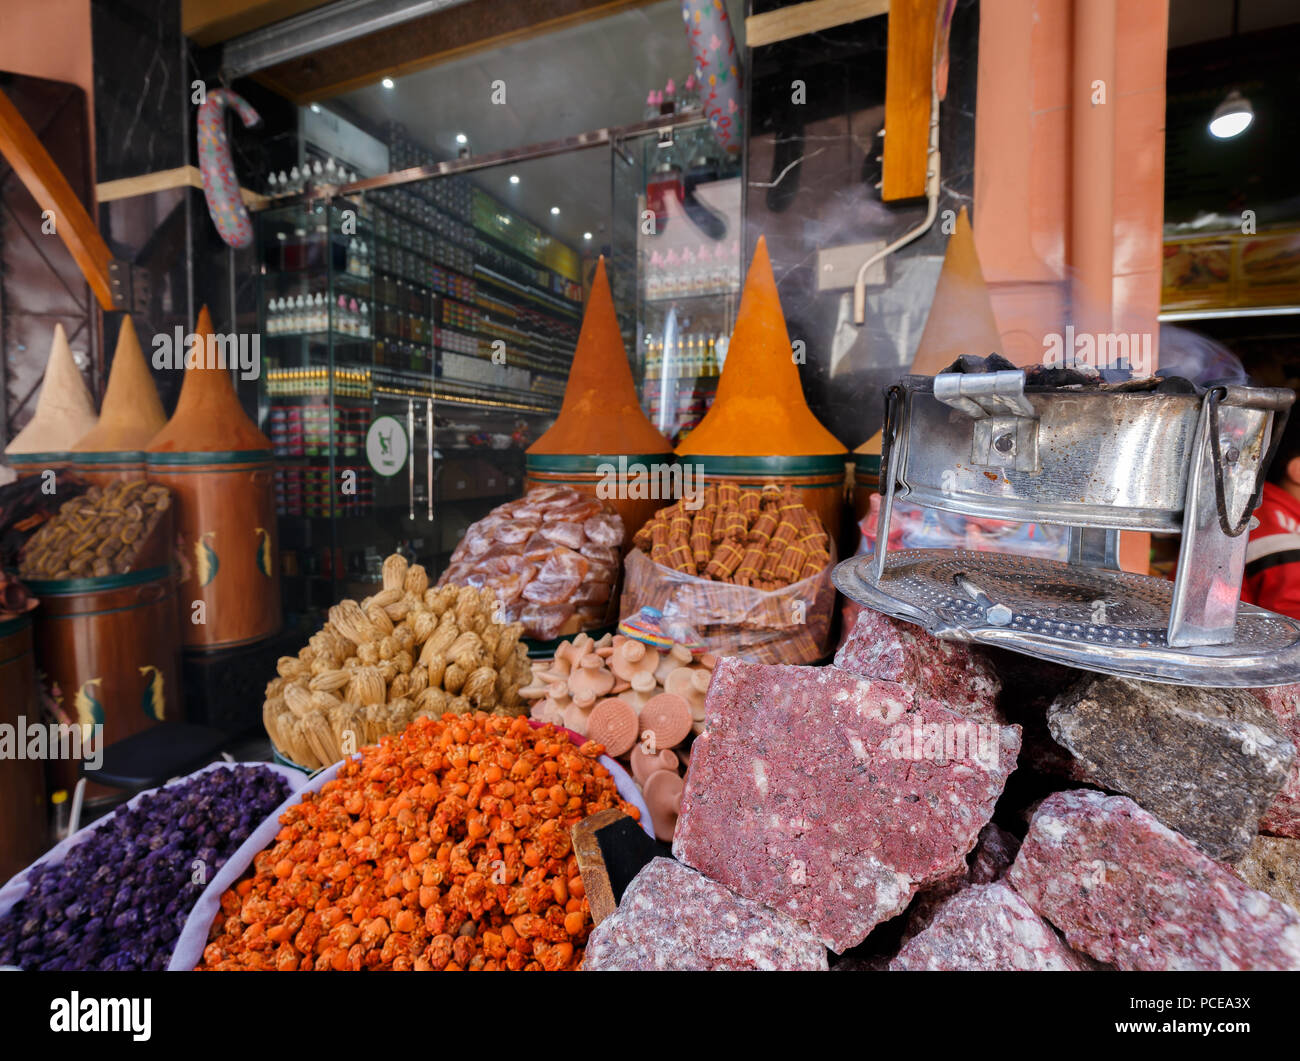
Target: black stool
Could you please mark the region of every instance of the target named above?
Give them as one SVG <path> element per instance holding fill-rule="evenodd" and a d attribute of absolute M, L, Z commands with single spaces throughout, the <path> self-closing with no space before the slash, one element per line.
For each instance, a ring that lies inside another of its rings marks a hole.
<path fill-rule="evenodd" d="M 104 747 L 101 769 L 86 771 L 84 760 L 80 765 L 81 776 L 98 784 L 131 792 L 157 787 L 172 778 L 185 775 L 213 760 L 229 739 L 229 735 L 217 729 L 180 722 L 164 722 Z"/>

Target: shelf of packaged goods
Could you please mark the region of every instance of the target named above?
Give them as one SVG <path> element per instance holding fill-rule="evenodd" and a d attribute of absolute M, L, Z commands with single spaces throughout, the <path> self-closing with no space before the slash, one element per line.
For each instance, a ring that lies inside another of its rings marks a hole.
<path fill-rule="evenodd" d="M 268 342 L 283 345 L 294 342 L 310 347 L 324 347 L 332 343 L 336 346 L 357 346 L 371 344 L 376 340 L 374 336 L 363 337 L 336 331 L 300 332 L 269 334 L 263 331 L 263 339 Z"/>
<path fill-rule="evenodd" d="M 490 283 L 536 302 L 540 305 L 551 308 L 571 317 L 575 320 L 580 319 L 580 304 L 561 299 L 553 294 L 501 275 L 484 266 L 476 264 L 474 278 L 478 283 Z"/>
<path fill-rule="evenodd" d="M 548 277 L 555 277 L 563 284 L 577 285 L 576 281 L 570 279 L 546 263 L 529 255 L 489 232 L 476 228 L 475 233 L 476 238 L 482 241 L 488 250 L 499 253 L 529 269 L 543 273 Z M 557 294 L 551 290 L 550 294 Z"/>

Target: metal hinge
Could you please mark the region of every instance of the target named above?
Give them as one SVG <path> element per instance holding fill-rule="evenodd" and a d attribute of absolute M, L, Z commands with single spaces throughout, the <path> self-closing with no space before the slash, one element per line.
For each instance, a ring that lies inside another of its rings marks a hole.
<path fill-rule="evenodd" d="M 151 278 L 147 269 L 119 259 L 114 259 L 109 264 L 109 282 L 113 309 L 134 313 L 145 313 L 149 309 L 151 289 Z"/>

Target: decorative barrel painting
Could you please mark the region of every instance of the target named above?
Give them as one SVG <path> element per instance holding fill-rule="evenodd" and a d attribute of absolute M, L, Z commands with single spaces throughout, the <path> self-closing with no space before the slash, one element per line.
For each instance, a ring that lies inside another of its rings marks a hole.
<path fill-rule="evenodd" d="M 606 501 L 622 518 L 625 532 L 623 552 L 629 551 L 632 535 L 660 509 L 676 500 L 676 495 L 665 497 L 661 491 L 655 490 L 656 497 L 627 495 L 641 495 L 640 484 L 645 483 L 645 493 L 649 495 L 652 474 L 677 462 L 671 453 L 615 456 L 590 454 L 540 454 L 528 453 L 525 458 L 525 490 L 545 485 L 564 485 Z M 601 482 L 605 482 L 614 489 L 599 490 Z M 638 475 L 639 469 L 645 469 L 645 475 Z M 662 472 L 653 479 L 662 480 Z"/>
<path fill-rule="evenodd" d="M 147 455 L 149 480 L 169 487 L 175 500 L 176 546 L 180 575 L 177 599 L 183 648 L 197 650 L 225 649 L 259 641 L 278 632 L 281 624 L 277 534 L 272 457 L 266 450 L 224 452 L 151 452 Z"/>
<path fill-rule="evenodd" d="M 106 745 L 138 733 L 160 721 L 182 719 L 174 574 L 168 565 L 122 574 L 88 578 L 28 582 L 28 587 L 41 602 L 34 614 L 38 666 L 57 687 L 63 709 L 72 722 L 102 726 Z M 88 789 L 89 795 L 103 795 L 108 791 L 92 784 Z"/>
<path fill-rule="evenodd" d="M 105 486 L 120 481 L 141 479 L 147 477 L 144 451 L 118 451 L 114 452 L 78 452 L 71 455 L 71 470 L 82 479 L 93 485 Z"/>
<path fill-rule="evenodd" d="M 0 771 L 0 881 L 7 880 L 37 858 L 46 847 L 46 817 L 44 771 L 41 760 L 13 755 Z M 32 620 L 28 614 L 0 623 L 0 724 L 11 728 L 19 740 L 23 725 L 34 726 L 42 723 L 32 636 Z"/>
<path fill-rule="evenodd" d="M 47 470 L 55 473 L 56 492 L 66 473 L 76 474 L 72 467 L 70 454 L 66 452 L 7 454 L 5 461 L 14 471 L 19 478 L 43 475 Z"/>
<path fill-rule="evenodd" d="M 791 488 L 804 506 L 819 517 L 828 534 L 838 538 L 842 526 L 846 472 L 845 456 L 837 454 L 787 457 L 717 456 L 696 454 L 678 458 L 683 466 L 691 465 L 693 481 L 700 481 L 704 486 L 733 481 L 742 488 L 759 489 L 768 484 Z"/>

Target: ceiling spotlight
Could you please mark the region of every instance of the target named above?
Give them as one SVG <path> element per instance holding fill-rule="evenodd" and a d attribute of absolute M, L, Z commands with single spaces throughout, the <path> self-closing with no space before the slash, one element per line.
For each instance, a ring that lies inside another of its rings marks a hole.
<path fill-rule="evenodd" d="M 1234 88 L 1216 109 L 1208 126 L 1210 133 L 1218 139 L 1229 139 L 1240 135 L 1252 124 L 1254 116 L 1250 101 Z"/>
<path fill-rule="evenodd" d="M 458 133 L 456 136 L 456 143 L 462 145 L 467 143 L 468 141 L 466 134 L 462 133 Z"/>
<path fill-rule="evenodd" d="M 320 113 L 321 109 L 319 104 L 313 102 L 310 106 L 310 110 L 314 113 Z"/>
<path fill-rule="evenodd" d="M 390 90 L 394 88 L 394 81 L 390 78 L 384 77 L 381 82 L 383 88 Z"/>
<path fill-rule="evenodd" d="M 558 216 L 560 212 L 559 206 L 552 206 L 550 209 L 550 213 L 554 216 Z"/>
<path fill-rule="evenodd" d="M 588 241 L 592 239 L 592 233 L 588 231 L 583 233 L 583 239 Z"/>
<path fill-rule="evenodd" d="M 520 181 L 520 177 L 516 174 L 512 174 L 509 178 L 509 182 L 513 185 L 517 185 Z"/>

